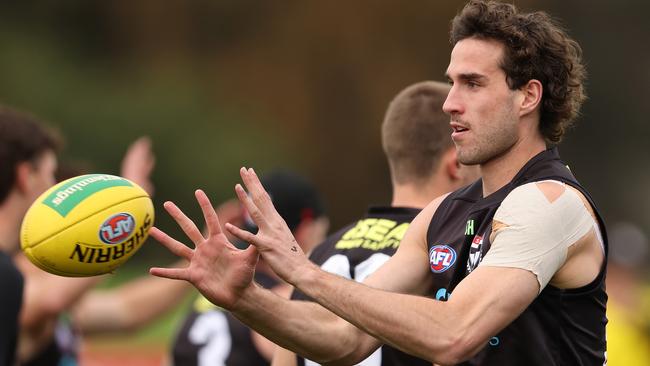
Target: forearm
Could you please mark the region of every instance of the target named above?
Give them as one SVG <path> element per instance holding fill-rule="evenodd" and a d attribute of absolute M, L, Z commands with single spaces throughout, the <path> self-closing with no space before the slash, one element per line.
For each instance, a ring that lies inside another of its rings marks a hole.
<path fill-rule="evenodd" d="M 393 293 L 374 289 L 362 284 L 347 280 L 320 270 L 310 270 L 295 283 L 296 287 L 339 316 L 384 342 L 413 355 L 435 362 L 446 363 L 457 356 L 456 349 L 464 349 L 458 342 L 465 339 L 461 331 L 465 328 L 463 321 L 451 312 L 447 304 L 423 297 Z"/>
<path fill-rule="evenodd" d="M 121 299 L 115 296 L 110 296 L 103 291 L 97 290 L 89 294 L 76 306 L 72 309 L 71 313 L 72 323 L 77 330 L 85 335 L 103 332 L 112 332 L 117 331 L 123 328 L 125 321 L 124 319 L 127 315 L 123 313 L 125 306 Z"/>
<path fill-rule="evenodd" d="M 191 287 L 188 283 L 181 281 L 171 281 L 151 276 L 147 276 L 138 279 L 114 289 L 100 291 L 96 290 L 92 291 L 85 296 L 73 310 L 73 317 L 75 321 L 75 325 L 82 333 L 113 332 L 129 331 L 143 326 L 174 308 L 184 299 Z"/>
<path fill-rule="evenodd" d="M 291 351 L 281 347 L 277 346 L 273 356 L 271 366 L 297 366 L 296 354 Z"/>
<path fill-rule="evenodd" d="M 372 343 L 367 340 L 373 338 L 359 331 L 349 323 L 339 318 L 316 303 L 301 301 L 290 301 L 258 286 L 251 286 L 239 302 L 233 313 L 236 317 L 268 339 L 309 359 L 324 362 L 356 352 L 360 346 Z M 375 347 L 366 351 L 366 353 L 377 347 L 379 343 L 375 341 Z"/>
<path fill-rule="evenodd" d="M 44 274 L 41 276 L 34 276 L 26 278 L 25 292 L 23 306 L 21 312 L 21 326 L 27 328 L 40 326 L 44 321 L 59 316 L 62 312 L 71 308 L 86 292 L 100 281 L 103 277 L 72 278 L 54 277 L 54 275 Z"/>

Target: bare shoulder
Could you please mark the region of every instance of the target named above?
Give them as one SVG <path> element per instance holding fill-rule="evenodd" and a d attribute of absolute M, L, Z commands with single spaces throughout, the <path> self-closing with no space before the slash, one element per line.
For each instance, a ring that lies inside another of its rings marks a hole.
<path fill-rule="evenodd" d="M 406 232 L 395 254 L 381 267 L 364 281 L 367 285 L 388 291 L 415 294 L 425 294 L 429 288 L 431 279 L 428 264 L 428 253 L 426 235 L 429 224 L 438 207 L 448 194 L 432 200 L 414 219 Z M 408 271 L 403 270 L 408 267 Z"/>
<path fill-rule="evenodd" d="M 428 226 L 438 208 L 445 198 L 447 198 L 451 192 L 440 196 L 431 201 L 416 217 L 413 222 L 414 225 L 418 222 L 424 222 Z"/>
<path fill-rule="evenodd" d="M 432 200 L 415 218 L 412 222 L 399 248 L 416 245 L 426 249 L 426 234 L 430 223 L 439 206 L 450 193 L 447 193 Z"/>

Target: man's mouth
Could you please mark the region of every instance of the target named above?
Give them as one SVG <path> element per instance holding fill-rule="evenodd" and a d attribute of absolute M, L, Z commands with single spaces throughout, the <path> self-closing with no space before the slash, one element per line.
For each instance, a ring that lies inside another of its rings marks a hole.
<path fill-rule="evenodd" d="M 451 122 L 450 125 L 453 131 L 453 133 L 459 133 L 464 132 L 469 130 L 468 128 L 461 124 L 455 122 Z"/>

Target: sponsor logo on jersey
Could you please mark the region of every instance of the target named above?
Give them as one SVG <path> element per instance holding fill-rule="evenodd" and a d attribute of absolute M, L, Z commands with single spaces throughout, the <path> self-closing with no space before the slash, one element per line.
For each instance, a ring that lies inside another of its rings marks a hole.
<path fill-rule="evenodd" d="M 471 219 L 467 221 L 465 232 L 465 235 L 474 235 L 474 228 L 475 220 Z"/>
<path fill-rule="evenodd" d="M 101 241 L 107 244 L 117 244 L 127 239 L 132 233 L 135 227 L 135 221 L 132 215 L 128 213 L 118 213 L 108 218 L 100 227 L 99 234 Z"/>
<path fill-rule="evenodd" d="M 399 223 L 393 220 L 373 218 L 368 218 L 358 221 L 354 227 L 345 232 L 341 238 L 335 245 L 335 249 L 340 250 L 349 250 L 359 248 L 374 251 L 382 251 L 387 248 L 393 250 L 397 249 L 410 223 Z"/>
<path fill-rule="evenodd" d="M 430 267 L 432 272 L 436 273 L 440 273 L 444 272 L 454 265 L 457 257 L 455 250 L 447 245 L 436 245 L 431 248 L 429 252 L 430 262 Z"/>
<path fill-rule="evenodd" d="M 476 235 L 473 239 L 470 248 L 467 264 L 467 272 L 469 273 L 473 271 L 479 264 L 482 259 L 482 249 L 484 238 L 480 235 Z"/>

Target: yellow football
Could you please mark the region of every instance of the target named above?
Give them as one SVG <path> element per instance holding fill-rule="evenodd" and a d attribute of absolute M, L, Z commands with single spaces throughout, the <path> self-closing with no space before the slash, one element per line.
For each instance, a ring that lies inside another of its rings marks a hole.
<path fill-rule="evenodd" d="M 31 206 L 23 219 L 20 236 L 22 249 L 28 258 L 38 267 L 48 272 L 62 276 L 77 277 L 91 276 L 111 272 L 125 262 L 142 246 L 154 221 L 154 211 L 152 202 L 148 194 L 136 184 L 122 177 L 104 174 L 88 174 L 66 180 L 52 187 L 41 195 Z"/>

